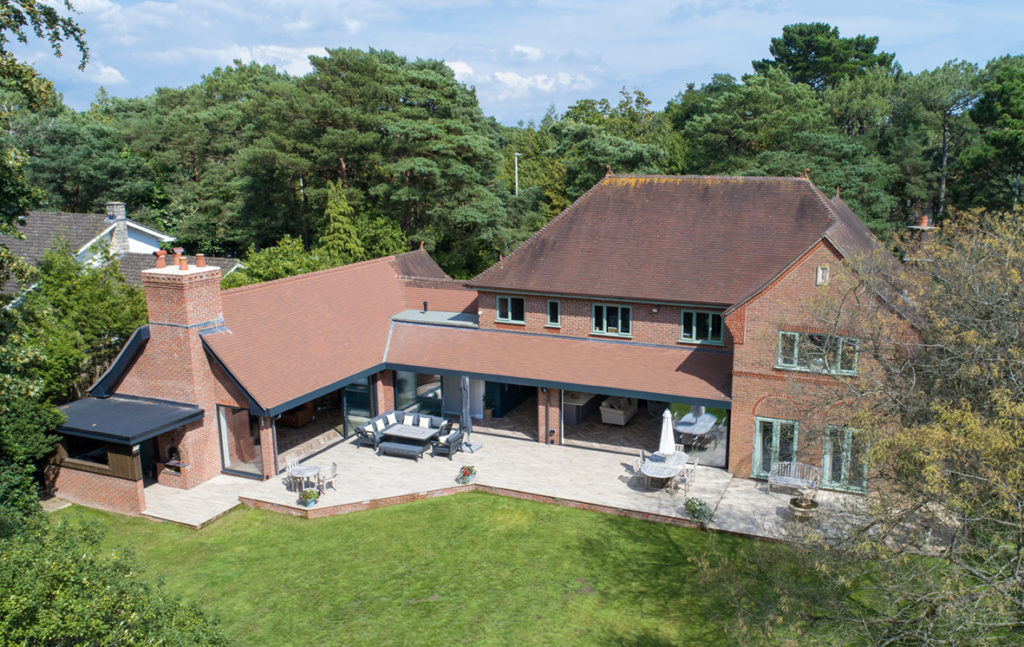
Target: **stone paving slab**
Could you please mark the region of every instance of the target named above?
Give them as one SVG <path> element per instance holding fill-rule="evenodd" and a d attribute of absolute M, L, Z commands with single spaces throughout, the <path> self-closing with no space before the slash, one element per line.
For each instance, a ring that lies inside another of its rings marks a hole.
<path fill-rule="evenodd" d="M 426 455 L 419 461 L 400 457 L 376 455 L 372 448 L 356 446 L 348 440 L 305 460 L 328 471 L 332 462 L 338 464 L 337 490 L 328 489 L 316 505 L 320 507 L 367 503 L 373 500 L 422 494 L 454 487 L 457 471 L 464 463 L 477 466 L 476 484 L 644 514 L 685 519 L 684 494 L 645 490 L 632 479 L 635 457 L 626 454 L 564 446 L 549 446 L 531 441 L 474 433 L 473 440 L 483 445 L 475 454 L 457 453 L 453 460 Z M 296 493 L 286 489 L 280 476 L 263 482 L 223 474 L 188 491 L 158 486 L 146 487 L 147 516 L 200 527 L 239 504 L 239 496 L 300 510 Z M 735 478 L 718 468 L 700 467 L 688 495 L 706 500 L 716 513 L 712 528 L 756 536 L 781 537 L 790 495 L 768 492 L 763 482 Z M 843 495 L 822 492 L 821 500 Z"/>

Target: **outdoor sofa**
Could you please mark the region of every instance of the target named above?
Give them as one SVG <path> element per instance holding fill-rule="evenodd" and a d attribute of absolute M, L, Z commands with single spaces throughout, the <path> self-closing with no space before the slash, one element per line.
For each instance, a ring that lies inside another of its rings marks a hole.
<path fill-rule="evenodd" d="M 373 418 L 356 429 L 356 445 L 368 445 L 374 447 L 378 454 L 386 454 L 402 456 L 418 459 L 431 445 L 430 441 L 417 442 L 416 440 L 398 437 L 385 440 L 392 430 L 399 432 L 395 428 L 401 425 L 418 428 L 440 434 L 446 434 L 452 423 L 439 416 L 410 412 L 391 410 Z"/>
<path fill-rule="evenodd" d="M 600 408 L 602 423 L 623 426 L 627 424 L 636 413 L 638 408 L 637 400 L 632 398 L 614 397 L 609 397 L 601 403 Z"/>

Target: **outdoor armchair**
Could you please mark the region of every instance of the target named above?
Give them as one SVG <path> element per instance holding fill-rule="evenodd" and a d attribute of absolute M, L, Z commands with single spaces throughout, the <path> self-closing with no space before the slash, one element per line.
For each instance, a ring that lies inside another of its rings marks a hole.
<path fill-rule="evenodd" d="M 463 432 L 459 430 L 435 441 L 432 446 L 432 455 L 447 455 L 450 461 L 454 453 L 462 450 Z"/>

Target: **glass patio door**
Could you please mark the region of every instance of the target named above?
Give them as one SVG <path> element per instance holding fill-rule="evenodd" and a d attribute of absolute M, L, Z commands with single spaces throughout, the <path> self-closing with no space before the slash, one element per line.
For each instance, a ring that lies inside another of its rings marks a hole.
<path fill-rule="evenodd" d="M 825 434 L 822 469 L 822 484 L 827 487 L 861 492 L 865 491 L 867 478 L 866 445 L 854 429 L 843 427 L 828 427 Z"/>
<path fill-rule="evenodd" d="M 755 418 L 754 451 L 752 477 L 767 478 L 774 462 L 786 462 L 796 460 L 798 432 L 798 423 L 794 421 L 780 420 L 764 418 Z"/>

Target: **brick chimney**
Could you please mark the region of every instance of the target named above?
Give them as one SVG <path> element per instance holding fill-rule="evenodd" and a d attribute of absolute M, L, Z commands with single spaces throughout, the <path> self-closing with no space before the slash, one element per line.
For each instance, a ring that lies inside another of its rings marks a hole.
<path fill-rule="evenodd" d="M 200 267 L 188 264 L 187 257 L 182 256 L 179 263 L 143 270 L 141 274 L 147 304 L 150 338 L 143 354 L 117 391 L 179 402 L 201 405 L 204 398 L 203 385 L 210 369 L 198 335 L 201 330 L 223 324 L 220 289 L 221 269 L 213 266 Z"/>
<path fill-rule="evenodd" d="M 938 227 L 933 225 L 931 217 L 926 213 L 922 213 L 915 217 L 914 223 L 907 227 L 909 233 L 903 260 L 907 262 L 928 260 L 923 255 L 922 248 L 931 238 Z"/>
<path fill-rule="evenodd" d="M 107 202 L 106 207 L 107 219 L 113 221 L 114 227 L 111 238 L 110 249 L 111 254 L 117 256 L 129 252 L 129 241 L 127 229 L 126 214 L 126 208 L 124 202 Z"/>

